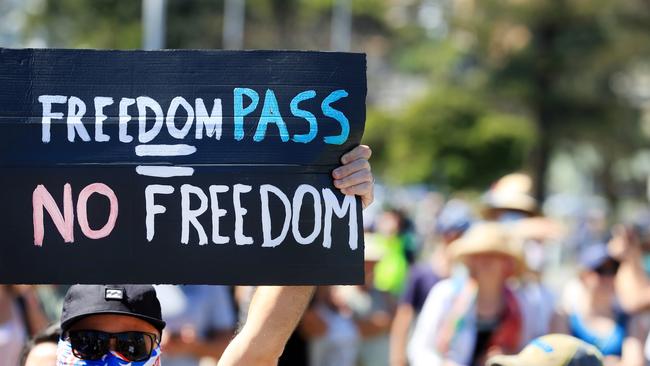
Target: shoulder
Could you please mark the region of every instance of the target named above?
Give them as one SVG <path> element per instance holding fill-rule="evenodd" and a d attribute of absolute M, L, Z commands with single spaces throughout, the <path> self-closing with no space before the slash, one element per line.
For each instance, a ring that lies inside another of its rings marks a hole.
<path fill-rule="evenodd" d="M 417 263 L 410 269 L 409 274 L 409 280 L 413 282 L 418 282 L 428 278 L 436 276 L 431 267 L 430 263 Z"/>
<path fill-rule="evenodd" d="M 442 303 L 451 300 L 458 293 L 460 288 L 464 282 L 464 279 L 460 278 L 448 278 L 440 281 L 434 285 L 427 297 L 426 303 L 433 301 Z"/>

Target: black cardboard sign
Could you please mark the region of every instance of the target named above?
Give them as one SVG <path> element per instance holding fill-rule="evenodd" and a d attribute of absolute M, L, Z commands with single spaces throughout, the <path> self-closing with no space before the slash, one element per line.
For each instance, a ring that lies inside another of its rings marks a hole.
<path fill-rule="evenodd" d="M 332 184 L 331 171 L 338 166 L 340 157 L 359 143 L 364 129 L 366 85 L 364 54 L 270 51 L 125 51 L 0 49 L 0 201 L 4 207 L 0 212 L 0 283 L 140 283 L 227 284 L 350 284 L 363 282 L 363 242 L 360 199 L 342 195 Z"/>

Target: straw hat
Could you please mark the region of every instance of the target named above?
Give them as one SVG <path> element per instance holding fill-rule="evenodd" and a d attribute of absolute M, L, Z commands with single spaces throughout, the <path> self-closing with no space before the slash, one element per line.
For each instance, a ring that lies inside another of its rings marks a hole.
<path fill-rule="evenodd" d="M 518 270 L 523 270 L 524 266 L 524 262 L 523 249 L 520 241 L 515 240 L 501 223 L 493 222 L 481 222 L 473 225 L 466 231 L 464 235 L 450 244 L 449 249 L 451 255 L 454 260 L 462 260 L 470 255 L 492 253 L 499 253 L 510 257 L 514 259 L 519 267 Z"/>
<path fill-rule="evenodd" d="M 516 210 L 534 214 L 537 209 L 537 201 L 532 195 L 532 179 L 528 175 L 521 173 L 511 173 L 499 179 L 484 196 L 484 202 L 488 208 L 495 209 L 503 209 Z"/>

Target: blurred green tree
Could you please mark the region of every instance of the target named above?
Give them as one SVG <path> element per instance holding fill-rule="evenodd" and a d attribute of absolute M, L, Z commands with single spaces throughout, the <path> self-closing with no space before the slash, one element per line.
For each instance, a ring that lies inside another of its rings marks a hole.
<path fill-rule="evenodd" d="M 408 105 L 402 113 L 389 116 L 373 110 L 368 116 L 369 125 L 364 139 L 377 153 L 373 167 L 384 173 L 387 180 L 394 184 L 417 183 L 432 183 L 444 189 L 483 189 L 499 176 L 520 168 L 535 139 L 532 122 L 524 117 L 497 111 L 484 102 L 484 98 L 461 89 L 448 87 L 434 91 L 420 100 Z"/>
<path fill-rule="evenodd" d="M 24 33 L 24 38 L 31 38 L 37 36 L 43 37 L 49 47 L 77 48 L 135 49 L 141 47 L 142 34 L 141 15 L 141 3 L 137 1 L 98 0 L 94 1 L 66 0 L 44 1 L 38 12 L 32 14 L 28 19 L 28 23 Z"/>
<path fill-rule="evenodd" d="M 458 27 L 475 33 L 477 41 L 471 55 L 488 76 L 486 88 L 493 91 L 493 103 L 514 106 L 529 113 L 536 125 L 537 139 L 535 147 L 531 152 L 528 165 L 534 173 L 538 197 L 542 198 L 546 194 L 544 181 L 553 149 L 566 148 L 581 142 L 592 144 L 600 151 L 603 164 L 600 180 L 603 192 L 610 201 L 615 202 L 617 195 L 612 184 L 611 167 L 614 160 L 627 156 L 645 143 L 640 132 L 637 108 L 612 88 L 614 77 L 648 55 L 650 48 L 647 38 L 650 27 L 650 2 L 638 0 L 614 2 L 598 0 L 594 1 L 566 0 L 544 1 L 505 1 L 487 0 L 474 3 L 475 7 L 472 17 L 459 20 Z"/>
<path fill-rule="evenodd" d="M 559 150 L 570 150 L 580 142 L 595 145 L 603 162 L 597 185 L 610 201 L 615 201 L 617 196 L 612 169 L 616 161 L 628 156 L 647 144 L 647 138 L 640 133 L 638 108 L 612 87 L 617 75 L 647 59 L 650 49 L 650 3 L 642 0 L 608 1 L 553 0 L 465 0 L 443 1 L 421 0 L 419 6 L 435 4 L 446 12 L 447 28 L 445 35 L 432 36 L 414 22 L 394 30 L 393 55 L 394 65 L 403 71 L 426 77 L 434 92 L 396 112 L 372 111 L 369 115 L 366 141 L 382 148 L 377 157 L 379 170 L 386 173 L 391 182 L 428 182 L 456 189 L 473 187 L 495 179 L 507 169 L 525 169 L 533 174 L 538 198 L 546 196 L 545 179 L 552 153 Z M 482 126 L 485 114 L 496 123 Z M 480 105 L 470 98 L 482 100 Z M 510 145 L 506 150 L 500 144 Z"/>

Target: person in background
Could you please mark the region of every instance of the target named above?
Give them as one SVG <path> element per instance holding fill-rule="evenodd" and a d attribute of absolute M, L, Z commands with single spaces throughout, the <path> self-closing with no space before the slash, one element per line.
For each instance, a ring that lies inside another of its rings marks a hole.
<path fill-rule="evenodd" d="M 17 365 L 19 360 L 21 351 L 25 341 L 33 335 L 38 333 L 47 327 L 48 321 L 42 309 L 34 287 L 27 285 L 2 285 L 0 288 L 0 366 L 13 366 Z"/>
<path fill-rule="evenodd" d="M 636 222 L 630 225 L 616 225 L 612 231 L 612 237 L 608 244 L 608 248 L 611 254 L 620 261 L 621 265 L 615 279 L 615 288 L 622 307 L 627 311 L 633 313 L 647 313 L 650 309 L 650 281 L 648 274 L 650 267 L 650 220 L 646 212 L 642 217 L 637 218 Z M 644 352 L 646 359 L 650 360 L 650 332 L 646 339 Z"/>
<path fill-rule="evenodd" d="M 397 296 L 401 293 L 408 273 L 409 264 L 413 257 L 414 244 L 412 239 L 406 229 L 407 225 L 407 220 L 405 215 L 400 211 L 392 209 L 386 211 L 378 218 L 375 239 L 379 244 L 385 247 L 385 254 L 381 260 L 377 264 L 375 270 L 375 286 L 380 290 L 385 291 Z"/>
<path fill-rule="evenodd" d="M 616 225 L 612 231 L 612 237 L 608 244 L 609 252 L 620 261 L 620 267 L 616 277 L 616 289 L 619 296 L 619 300 L 623 308 L 630 312 L 637 312 L 650 310 L 650 280 L 647 273 L 650 272 L 650 222 L 644 225 L 640 223 L 625 225 Z"/>
<path fill-rule="evenodd" d="M 526 329 L 525 333 L 535 337 L 547 334 L 556 312 L 556 299 L 554 294 L 542 281 L 543 273 L 547 266 L 549 259 L 549 250 L 552 242 L 557 242 L 564 234 L 560 224 L 540 214 L 538 202 L 533 195 L 533 181 L 529 175 L 521 173 L 513 173 L 504 176 L 495 182 L 483 197 L 484 208 L 483 213 L 486 220 L 501 222 L 508 227 L 511 237 L 522 244 L 525 265 L 516 290 L 520 300 L 526 321 L 524 325 Z"/>
<path fill-rule="evenodd" d="M 360 336 L 350 310 L 345 304 L 333 286 L 319 286 L 316 290 L 313 300 L 303 317 L 299 325 L 299 330 L 308 341 L 309 366 L 355 366 L 358 355 Z"/>
<path fill-rule="evenodd" d="M 563 315 L 565 319 L 556 330 L 576 337 L 595 346 L 605 357 L 605 365 L 634 366 L 643 366 L 645 362 L 643 352 L 643 341 L 647 333 L 647 319 L 627 313 L 619 305 L 615 294 L 614 281 L 620 263 L 610 255 L 605 244 L 594 244 L 586 247 L 580 257 L 580 264 L 582 268 L 580 272 L 578 286 L 570 286 L 570 292 L 565 292 Z"/>
<path fill-rule="evenodd" d="M 452 266 L 452 262 L 447 249 L 449 244 L 461 236 L 464 231 L 468 229 L 473 220 L 471 209 L 467 203 L 458 199 L 451 199 L 443 208 L 438 216 L 436 223 L 436 231 L 441 240 L 427 260 L 412 267 L 404 291 L 400 297 L 390 334 L 390 365 L 395 366 L 407 366 L 406 348 L 411 325 L 421 310 L 425 300 L 431 289 L 436 283 L 450 275 Z"/>
<path fill-rule="evenodd" d="M 449 249 L 453 258 L 464 263 L 468 270 L 469 277 L 455 276 L 441 281 L 434 286 L 427 298 L 417 321 L 412 338 L 408 346 L 408 355 L 411 366 L 463 365 L 472 366 L 483 365 L 487 357 L 496 354 L 511 354 L 519 351 L 521 347 L 534 337 L 526 334 L 520 301 L 506 281 L 520 273 L 523 262 L 521 247 L 512 241 L 503 225 L 492 222 L 475 223 L 458 239 L 451 244 Z"/>
<path fill-rule="evenodd" d="M 224 286 L 187 285 L 183 286 L 155 286 L 161 305 L 163 317 L 167 324 L 167 329 L 162 339 L 162 345 L 164 352 L 162 361 L 165 366 L 198 366 L 201 358 L 208 357 L 218 360 L 234 334 L 236 319 L 234 304 L 229 288 Z"/>
<path fill-rule="evenodd" d="M 384 248 L 374 241 L 372 236 L 367 236 L 365 241 L 364 250 L 365 284 L 360 286 L 337 286 L 335 289 L 344 302 L 346 307 L 350 309 L 361 339 L 359 345 L 358 366 L 388 366 L 389 329 L 393 318 L 395 307 L 395 299 L 389 294 L 374 287 L 374 269 L 385 253 Z"/>
<path fill-rule="evenodd" d="M 522 350 L 519 354 L 510 356 L 504 355 L 499 355 L 492 357 L 487 361 L 486 366 L 603 366 L 602 355 L 595 347 L 576 338 L 567 335 L 559 334 L 550 334 L 538 338 L 534 340 Z"/>
<path fill-rule="evenodd" d="M 20 366 L 56 366 L 57 358 L 57 345 L 61 335 L 59 324 L 49 326 L 46 330 L 32 338 L 24 347 L 22 353 Z"/>

